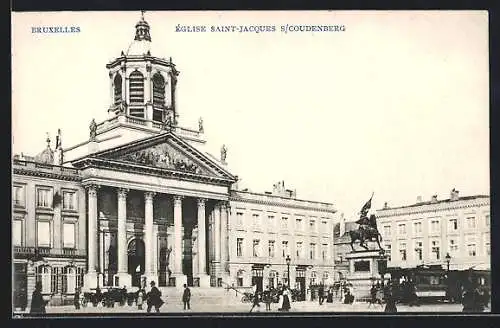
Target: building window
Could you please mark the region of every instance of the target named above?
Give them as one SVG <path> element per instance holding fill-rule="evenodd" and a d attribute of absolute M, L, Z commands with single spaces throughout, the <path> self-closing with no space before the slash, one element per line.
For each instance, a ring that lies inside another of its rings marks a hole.
<path fill-rule="evenodd" d="M 288 227 L 288 217 L 282 217 L 281 220 L 281 228 L 283 229 L 287 229 Z"/>
<path fill-rule="evenodd" d="M 25 190 L 23 186 L 14 186 L 13 189 L 13 202 L 15 206 L 25 207 L 25 203 L 24 190 Z"/>
<path fill-rule="evenodd" d="M 389 224 L 388 226 L 384 226 L 383 229 L 384 233 L 384 237 L 387 238 L 391 236 L 391 227 Z"/>
<path fill-rule="evenodd" d="M 484 243 L 485 255 L 490 256 L 491 254 L 491 250 L 489 236 L 488 237 L 485 241 Z"/>
<path fill-rule="evenodd" d="M 326 233 L 330 232 L 328 230 L 328 222 L 325 220 L 323 220 L 322 223 L 322 231 Z"/>
<path fill-rule="evenodd" d="M 270 240 L 268 243 L 268 247 L 269 257 L 271 258 L 275 257 L 275 242 L 274 240 Z"/>
<path fill-rule="evenodd" d="M 439 220 L 431 220 L 431 229 L 430 229 L 432 233 L 438 233 L 440 231 L 439 226 Z"/>
<path fill-rule="evenodd" d="M 52 276 L 51 267 L 47 265 L 44 265 L 36 267 L 36 282 L 40 282 L 42 286 L 42 294 L 50 294 L 51 292 L 51 283 L 52 281 L 51 276 Z"/>
<path fill-rule="evenodd" d="M 422 261 L 423 257 L 423 242 L 419 241 L 416 241 L 415 244 L 415 252 L 416 258 L 418 261 Z"/>
<path fill-rule="evenodd" d="M 76 205 L 76 192 L 64 191 L 63 194 L 63 210 L 76 210 L 77 206 Z"/>
<path fill-rule="evenodd" d="M 162 108 L 165 104 L 165 80 L 161 74 L 156 72 L 153 76 L 153 106 L 156 108 Z"/>
<path fill-rule="evenodd" d="M 458 220 L 455 218 L 448 220 L 448 231 L 454 231 L 458 230 Z"/>
<path fill-rule="evenodd" d="M 275 217 L 272 215 L 268 215 L 268 221 L 269 227 L 271 230 L 274 229 L 275 225 Z"/>
<path fill-rule="evenodd" d="M 310 231 L 312 232 L 316 232 L 316 221 L 312 219 L 309 222 Z"/>
<path fill-rule="evenodd" d="M 313 271 L 311 272 L 310 285 L 316 285 L 317 279 L 317 272 Z"/>
<path fill-rule="evenodd" d="M 314 243 L 310 243 L 310 259 L 312 260 L 316 259 L 316 244 Z"/>
<path fill-rule="evenodd" d="M 477 254 L 477 250 L 475 236 L 467 236 L 466 239 L 467 249 L 467 253 L 469 257 L 475 257 Z"/>
<path fill-rule="evenodd" d="M 297 218 L 296 221 L 296 230 L 298 231 L 302 231 L 302 220 L 301 218 Z"/>
<path fill-rule="evenodd" d="M 284 257 L 285 258 L 288 254 L 289 256 L 288 241 L 282 241 L 282 257 Z"/>
<path fill-rule="evenodd" d="M 63 277 L 62 282 L 62 294 L 74 294 L 76 288 L 82 287 L 83 283 L 84 269 L 79 267 L 70 266 L 63 268 L 62 273 Z"/>
<path fill-rule="evenodd" d="M 256 239 L 254 239 L 253 242 L 253 255 L 254 257 L 258 257 L 260 256 L 259 252 L 259 248 L 260 240 Z"/>
<path fill-rule="evenodd" d="M 63 247 L 66 248 L 75 248 L 75 224 L 73 223 L 64 223 L 63 226 Z"/>
<path fill-rule="evenodd" d="M 137 71 L 132 72 L 129 77 L 129 89 L 130 93 L 129 97 L 130 99 L 130 103 L 138 103 L 142 104 L 144 101 L 144 78 L 141 72 Z"/>
<path fill-rule="evenodd" d="M 13 223 L 12 244 L 13 243 L 14 246 L 21 246 L 23 245 L 22 241 L 23 237 L 23 221 L 21 220 L 14 220 Z"/>
<path fill-rule="evenodd" d="M 49 221 L 37 221 L 37 245 L 40 247 L 51 247 L 51 225 Z"/>
<path fill-rule="evenodd" d="M 406 261 L 407 259 L 407 253 L 406 246 L 406 242 L 401 242 L 399 246 L 400 258 L 401 261 Z"/>
<path fill-rule="evenodd" d="M 237 225 L 241 227 L 243 226 L 243 214 L 242 212 L 238 212 L 236 213 L 237 217 Z"/>
<path fill-rule="evenodd" d="M 328 282 L 329 278 L 329 274 L 328 272 L 324 272 L 322 278 L 323 285 L 324 284 L 326 284 Z"/>
<path fill-rule="evenodd" d="M 470 229 L 475 229 L 476 227 L 476 218 L 474 217 L 467 217 L 466 220 L 467 224 L 467 228 Z"/>
<path fill-rule="evenodd" d="M 328 244 L 322 244 L 322 259 L 325 260 L 327 259 L 328 255 Z"/>
<path fill-rule="evenodd" d="M 485 226 L 488 227 L 490 226 L 490 215 L 485 215 Z"/>
<path fill-rule="evenodd" d="M 237 274 L 237 285 L 238 287 L 242 287 L 243 286 L 243 282 L 244 272 L 245 271 L 239 270 Z"/>
<path fill-rule="evenodd" d="M 452 256 L 456 257 L 458 253 L 458 244 L 456 240 L 457 239 L 449 239 L 449 252 L 450 256 Z"/>
<path fill-rule="evenodd" d="M 399 235 L 405 235 L 406 233 L 406 224 L 398 224 L 398 229 Z"/>
<path fill-rule="evenodd" d="M 439 241 L 437 240 L 433 240 L 431 243 L 431 259 L 435 260 L 439 260 L 440 258 L 440 248 Z"/>
<path fill-rule="evenodd" d="M 52 189 L 48 188 L 37 188 L 36 193 L 37 199 L 36 203 L 37 207 L 52 208 Z"/>
<path fill-rule="evenodd" d="M 297 242 L 296 245 L 296 258 L 300 259 L 302 254 L 302 242 Z"/>
<path fill-rule="evenodd" d="M 242 257 L 243 255 L 243 238 L 237 238 L 237 255 L 238 257 Z"/>
<path fill-rule="evenodd" d="M 114 104 L 117 105 L 121 103 L 122 99 L 122 78 L 120 74 L 118 73 L 117 73 L 114 79 Z"/>
<path fill-rule="evenodd" d="M 414 222 L 413 224 L 414 230 L 414 234 L 417 235 L 421 235 L 422 233 L 422 222 Z"/>
<path fill-rule="evenodd" d="M 258 214 L 254 214 L 252 215 L 254 228 L 260 228 L 260 216 Z"/>
<path fill-rule="evenodd" d="M 385 247 L 385 251 L 386 251 L 385 253 L 387 257 L 387 260 L 390 262 L 392 259 L 391 251 L 392 247 L 392 245 L 390 244 L 386 244 Z"/>

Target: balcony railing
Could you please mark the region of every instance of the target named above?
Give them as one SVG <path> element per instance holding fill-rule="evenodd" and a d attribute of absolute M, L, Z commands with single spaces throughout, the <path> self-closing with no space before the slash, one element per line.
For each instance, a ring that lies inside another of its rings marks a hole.
<path fill-rule="evenodd" d="M 86 256 L 85 250 L 69 248 L 54 248 L 44 247 L 22 246 L 14 246 L 14 255 L 24 256 L 35 255 L 37 249 L 39 255 L 48 257 L 52 256 L 59 257 L 77 257 Z"/>

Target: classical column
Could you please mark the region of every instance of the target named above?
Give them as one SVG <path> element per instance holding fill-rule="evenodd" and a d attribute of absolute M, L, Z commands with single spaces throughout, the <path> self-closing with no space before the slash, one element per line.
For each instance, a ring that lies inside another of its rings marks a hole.
<path fill-rule="evenodd" d="M 154 267 L 154 243 L 153 220 L 153 203 L 155 192 L 145 192 L 145 223 L 144 228 L 145 258 L 145 275 L 148 283 L 153 280 L 158 283 L 155 272 Z"/>
<path fill-rule="evenodd" d="M 174 266 L 173 275 L 176 279 L 176 286 L 179 287 L 186 283 L 186 276 L 182 272 L 182 238 L 183 240 L 182 231 L 182 196 L 174 196 L 174 259 Z"/>
<path fill-rule="evenodd" d="M 216 204 L 215 208 L 214 209 L 214 240 L 215 252 L 214 257 L 215 277 L 219 277 L 221 258 L 221 213 L 220 204 Z"/>
<path fill-rule="evenodd" d="M 126 223 L 126 205 L 128 189 L 120 188 L 117 190 L 118 200 L 118 234 L 117 238 L 118 264 L 117 276 L 120 278 L 118 282 L 119 286 L 131 286 L 131 277 L 128 271 L 127 241 L 126 230 L 127 230 Z"/>
<path fill-rule="evenodd" d="M 222 202 L 220 211 L 221 213 L 221 238 L 221 270 L 224 275 L 226 272 L 226 266 L 228 259 L 228 229 L 227 231 L 228 225 L 228 206 L 227 202 Z"/>
<path fill-rule="evenodd" d="M 87 250 L 88 252 L 88 268 L 87 272 L 84 277 L 84 289 L 97 288 L 97 274 L 96 270 L 97 260 L 97 249 L 98 243 L 97 236 L 98 232 L 97 211 L 97 193 L 98 185 L 90 185 L 86 187 L 87 191 L 88 199 L 88 234 L 87 232 L 88 246 Z"/>
<path fill-rule="evenodd" d="M 198 260 L 198 268 L 200 284 L 200 287 L 210 287 L 210 278 L 207 273 L 206 260 L 206 225 L 205 208 L 206 200 L 201 198 L 197 200 L 198 208 L 198 234 L 197 238 L 198 242 L 198 252 L 197 256 Z"/>

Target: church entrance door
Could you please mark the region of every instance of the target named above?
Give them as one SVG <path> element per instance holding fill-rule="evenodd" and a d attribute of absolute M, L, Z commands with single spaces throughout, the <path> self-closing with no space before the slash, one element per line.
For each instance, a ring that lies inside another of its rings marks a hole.
<path fill-rule="evenodd" d="M 131 240 L 128 246 L 128 272 L 132 278 L 132 286 L 140 287 L 141 281 L 141 276 L 145 271 L 145 245 L 142 239 L 136 238 Z"/>

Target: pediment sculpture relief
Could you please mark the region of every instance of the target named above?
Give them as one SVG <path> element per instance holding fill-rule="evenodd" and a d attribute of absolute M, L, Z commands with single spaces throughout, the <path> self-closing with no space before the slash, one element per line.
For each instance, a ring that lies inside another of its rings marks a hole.
<path fill-rule="evenodd" d="M 123 155 L 119 159 L 136 163 L 155 167 L 185 171 L 195 173 L 201 173 L 202 171 L 197 165 L 179 153 L 170 146 L 166 144 L 162 144 L 152 148 L 142 150 L 132 153 Z"/>

